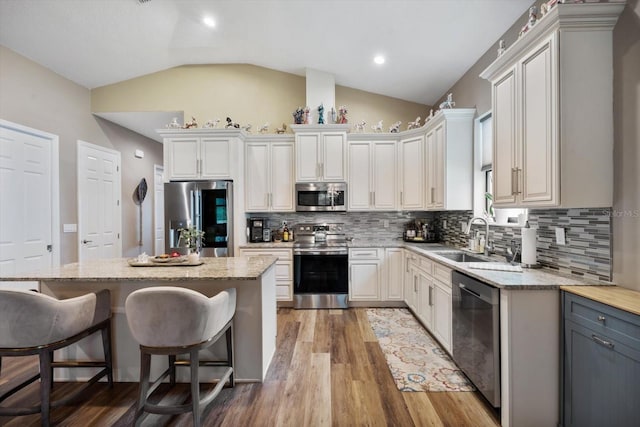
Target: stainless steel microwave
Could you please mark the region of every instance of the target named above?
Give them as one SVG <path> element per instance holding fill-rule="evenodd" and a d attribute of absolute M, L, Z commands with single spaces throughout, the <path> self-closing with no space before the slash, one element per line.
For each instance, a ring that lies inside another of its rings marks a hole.
<path fill-rule="evenodd" d="M 343 182 L 318 182 L 316 183 L 297 183 L 295 187 L 296 203 L 296 211 L 346 211 L 347 191 L 347 185 Z"/>

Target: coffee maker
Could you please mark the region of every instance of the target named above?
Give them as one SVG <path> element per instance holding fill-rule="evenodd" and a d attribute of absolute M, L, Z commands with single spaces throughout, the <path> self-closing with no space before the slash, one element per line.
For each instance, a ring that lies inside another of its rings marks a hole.
<path fill-rule="evenodd" d="M 263 218 L 249 218 L 247 221 L 247 225 L 249 238 L 249 242 L 253 243 L 262 242 L 264 241 L 264 231 L 266 228 L 267 223 L 267 219 Z"/>

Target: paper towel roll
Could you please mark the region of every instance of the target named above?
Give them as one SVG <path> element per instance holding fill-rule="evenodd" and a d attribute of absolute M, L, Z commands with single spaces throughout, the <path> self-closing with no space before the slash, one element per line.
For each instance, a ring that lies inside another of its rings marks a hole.
<path fill-rule="evenodd" d="M 522 244 L 521 261 L 523 264 L 534 265 L 537 263 L 536 248 L 536 229 L 532 228 L 521 228 L 522 240 Z"/>

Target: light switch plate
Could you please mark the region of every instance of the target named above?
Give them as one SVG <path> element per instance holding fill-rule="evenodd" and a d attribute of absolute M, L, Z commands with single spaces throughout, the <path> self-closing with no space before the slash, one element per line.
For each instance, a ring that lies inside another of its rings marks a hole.
<path fill-rule="evenodd" d="M 557 227 L 555 228 L 556 238 L 556 244 L 561 245 L 566 245 L 565 229 L 561 227 Z"/>
<path fill-rule="evenodd" d="M 443 220 L 442 222 L 442 226 L 445 230 L 447 227 L 447 220 Z"/>
<path fill-rule="evenodd" d="M 77 232 L 77 224 L 63 224 L 63 232 L 66 233 L 72 233 Z"/>
<path fill-rule="evenodd" d="M 460 224 L 460 231 L 462 232 L 466 232 L 467 226 L 468 225 L 467 222 L 461 221 Z"/>
<path fill-rule="evenodd" d="M 383 226 L 384 228 L 388 228 L 389 226 L 389 220 L 383 220 Z"/>

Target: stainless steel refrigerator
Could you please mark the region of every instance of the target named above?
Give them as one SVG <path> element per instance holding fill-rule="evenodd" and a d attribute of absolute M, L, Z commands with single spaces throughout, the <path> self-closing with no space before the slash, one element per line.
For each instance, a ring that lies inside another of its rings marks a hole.
<path fill-rule="evenodd" d="M 178 252 L 182 254 L 186 253 L 186 245 L 180 238 L 180 229 L 193 226 L 205 233 L 199 245 L 202 256 L 215 257 L 222 257 L 233 256 L 233 181 L 190 181 L 165 183 L 164 190 L 165 207 L 164 211 L 165 219 L 165 244 L 167 253 Z"/>

